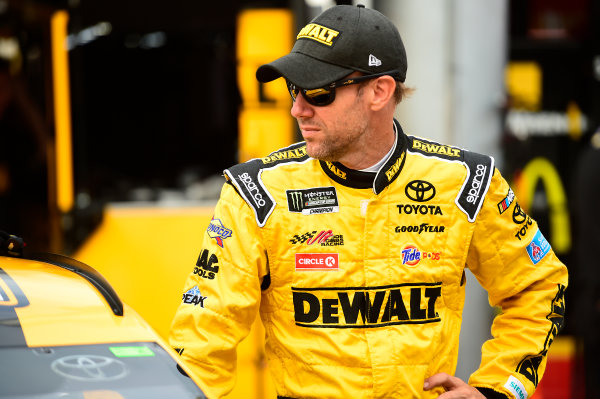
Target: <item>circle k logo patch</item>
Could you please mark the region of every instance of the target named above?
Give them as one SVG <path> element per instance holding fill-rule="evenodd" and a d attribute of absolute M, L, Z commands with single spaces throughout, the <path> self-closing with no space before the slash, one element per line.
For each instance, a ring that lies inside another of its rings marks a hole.
<path fill-rule="evenodd" d="M 301 270 L 322 271 L 326 271 L 339 270 L 339 258 L 337 253 L 297 253 L 295 256 L 295 269 L 299 271 Z"/>
<path fill-rule="evenodd" d="M 419 202 L 425 202 L 431 200 L 436 195 L 436 190 L 432 183 L 422 180 L 413 180 L 407 184 L 405 188 L 405 192 L 408 198 L 414 201 Z"/>

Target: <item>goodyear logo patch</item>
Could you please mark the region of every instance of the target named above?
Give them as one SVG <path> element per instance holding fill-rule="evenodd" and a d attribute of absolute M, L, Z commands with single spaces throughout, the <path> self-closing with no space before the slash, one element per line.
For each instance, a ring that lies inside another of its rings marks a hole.
<path fill-rule="evenodd" d="M 313 23 L 310 23 L 303 28 L 297 35 L 297 40 L 302 38 L 314 40 L 327 46 L 331 46 L 335 43 L 335 39 L 340 35 L 340 32 L 324 26 Z"/>

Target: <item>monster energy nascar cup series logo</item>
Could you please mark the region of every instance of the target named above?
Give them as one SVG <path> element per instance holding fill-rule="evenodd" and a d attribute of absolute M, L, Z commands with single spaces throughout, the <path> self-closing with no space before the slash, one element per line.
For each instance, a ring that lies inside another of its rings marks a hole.
<path fill-rule="evenodd" d="M 291 212 L 301 213 L 305 215 L 329 213 L 339 212 L 339 206 L 335 187 L 317 187 L 319 188 L 314 188 L 294 190 L 286 190 L 288 205 L 288 210 Z"/>

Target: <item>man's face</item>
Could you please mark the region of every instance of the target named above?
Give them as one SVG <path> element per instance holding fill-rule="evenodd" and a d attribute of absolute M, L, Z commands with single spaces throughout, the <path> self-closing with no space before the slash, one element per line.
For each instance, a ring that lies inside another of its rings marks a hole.
<path fill-rule="evenodd" d="M 303 95 L 298 95 L 291 109 L 291 114 L 297 121 L 302 135 L 307 145 L 307 154 L 313 158 L 322 160 L 343 162 L 346 157 L 353 155 L 362 149 L 365 144 L 361 139 L 368 126 L 367 108 L 360 93 L 359 85 L 350 86 L 337 88 L 335 100 L 327 106 L 315 106 L 308 103 Z"/>

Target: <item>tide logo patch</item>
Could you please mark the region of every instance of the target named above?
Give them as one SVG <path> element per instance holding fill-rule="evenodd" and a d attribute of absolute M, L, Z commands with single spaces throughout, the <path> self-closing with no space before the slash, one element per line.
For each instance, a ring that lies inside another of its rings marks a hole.
<path fill-rule="evenodd" d="M 409 267 L 416 267 L 421 261 L 426 260 L 430 260 L 435 261 L 439 260 L 441 256 L 441 252 L 430 252 L 422 251 L 416 246 L 411 244 L 406 246 L 402 248 L 401 252 L 402 256 L 402 265 L 405 265 Z"/>
<path fill-rule="evenodd" d="M 335 271 L 339 270 L 339 254 L 335 253 L 297 253 L 295 256 L 295 269 L 298 271 Z"/>

